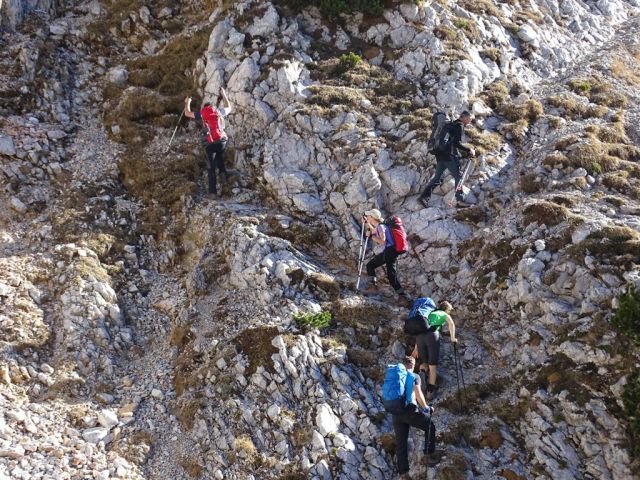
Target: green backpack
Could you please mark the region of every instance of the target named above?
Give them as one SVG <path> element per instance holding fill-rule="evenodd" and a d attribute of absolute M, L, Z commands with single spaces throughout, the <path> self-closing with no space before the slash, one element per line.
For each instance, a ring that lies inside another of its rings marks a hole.
<path fill-rule="evenodd" d="M 436 330 L 439 330 L 442 325 L 446 323 L 447 313 L 441 310 L 434 310 L 428 315 L 427 320 L 429 327 L 437 327 Z"/>

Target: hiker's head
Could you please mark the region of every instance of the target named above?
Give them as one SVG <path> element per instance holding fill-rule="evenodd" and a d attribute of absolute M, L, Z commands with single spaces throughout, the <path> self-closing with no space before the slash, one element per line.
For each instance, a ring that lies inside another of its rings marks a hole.
<path fill-rule="evenodd" d="M 384 220 L 380 211 L 376 209 L 372 209 L 370 210 L 365 211 L 365 216 L 368 222 L 372 224 L 376 225 L 382 222 Z"/>
<path fill-rule="evenodd" d="M 448 313 L 450 313 L 453 309 L 453 308 L 452 304 L 447 301 L 442 301 L 440 304 L 440 309 L 445 312 Z"/>
<path fill-rule="evenodd" d="M 414 369 L 416 360 L 413 356 L 405 356 L 403 360 L 403 363 L 406 369 L 410 371 Z"/>
<path fill-rule="evenodd" d="M 211 102 L 206 102 L 203 104 L 203 108 L 204 108 L 208 107 L 212 105 Z"/>
<path fill-rule="evenodd" d="M 460 120 L 465 126 L 472 122 L 473 118 L 473 117 L 470 112 L 465 110 L 465 111 L 462 112 L 459 118 Z"/>

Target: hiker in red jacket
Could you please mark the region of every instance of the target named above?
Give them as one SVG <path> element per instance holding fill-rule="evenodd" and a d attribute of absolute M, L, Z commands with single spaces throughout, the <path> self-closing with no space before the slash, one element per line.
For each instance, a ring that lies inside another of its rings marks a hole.
<path fill-rule="evenodd" d="M 185 104 L 184 115 L 188 118 L 194 119 L 202 132 L 203 142 L 207 159 L 208 187 L 209 194 L 213 196 L 217 196 L 216 176 L 216 169 L 220 172 L 224 180 L 226 180 L 226 171 L 224 163 L 224 152 L 228 138 L 224 130 L 225 126 L 225 122 L 224 118 L 232 111 L 232 107 L 224 89 L 220 88 L 219 94 L 218 98 L 222 97 L 225 105 L 221 108 L 215 108 L 209 102 L 205 103 L 201 111 L 191 112 L 191 97 L 185 98 Z"/>
<path fill-rule="evenodd" d="M 383 246 L 383 250 L 366 264 L 366 268 L 369 279 L 368 286 L 366 290 L 369 294 L 377 291 L 377 281 L 375 269 L 386 264 L 387 276 L 390 284 L 399 295 L 406 300 L 410 300 L 409 296 L 404 290 L 400 284 L 397 277 L 397 259 L 399 254 L 396 248 L 394 239 L 388 226 L 383 222 L 383 218 L 380 211 L 376 209 L 372 209 L 365 212 L 363 221 L 365 222 L 366 234 L 377 244 Z"/>

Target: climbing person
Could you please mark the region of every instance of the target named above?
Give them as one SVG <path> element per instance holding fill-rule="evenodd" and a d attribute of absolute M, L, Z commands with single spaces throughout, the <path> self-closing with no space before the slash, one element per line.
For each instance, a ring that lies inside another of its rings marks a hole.
<path fill-rule="evenodd" d="M 227 174 L 224 162 L 224 153 L 227 143 L 228 137 L 224 130 L 225 126 L 225 119 L 232 110 L 231 104 L 226 94 L 225 90 L 221 87 L 219 91 L 218 103 L 221 97 L 224 103 L 223 107 L 219 108 L 214 107 L 210 102 L 205 103 L 201 110 L 194 112 L 191 111 L 191 97 L 186 97 L 185 102 L 184 115 L 188 118 L 194 119 L 202 132 L 203 142 L 207 159 L 208 191 L 211 196 L 218 196 L 216 170 L 218 170 L 222 177 L 221 182 L 226 179 Z"/>
<path fill-rule="evenodd" d="M 433 400 L 436 391 L 437 367 L 439 362 L 440 344 L 440 329 L 446 322 L 450 335 L 451 341 L 453 344 L 457 343 L 455 324 L 450 316 L 453 306 L 447 301 L 442 301 L 436 308 L 429 313 L 426 319 L 427 327 L 426 331 L 417 335 L 414 351 L 412 355 L 418 357 L 420 361 L 419 374 L 422 380 L 423 385 L 426 385 L 426 400 Z"/>
<path fill-rule="evenodd" d="M 376 209 L 365 211 L 363 219 L 365 223 L 366 235 L 378 245 L 383 246 L 383 250 L 372 258 L 366 265 L 367 274 L 369 279 L 368 286 L 366 290 L 367 293 L 374 293 L 377 289 L 377 285 L 376 268 L 386 265 L 387 277 L 390 284 L 397 294 L 405 300 L 410 301 L 410 297 L 402 287 L 398 280 L 397 267 L 397 260 L 398 256 L 406 251 L 406 235 L 400 221 L 397 217 L 393 217 L 390 221 L 385 222 L 380 211 Z M 397 231 L 395 239 L 393 233 L 392 228 Z M 400 245 L 400 242 L 404 242 L 404 245 Z M 398 232 L 402 228 L 402 233 Z"/>
<path fill-rule="evenodd" d="M 410 426 L 425 431 L 425 443 L 423 451 L 426 454 L 432 454 L 435 450 L 435 429 L 431 417 L 434 408 L 428 405 L 422 392 L 420 376 L 413 373 L 415 366 L 415 358 L 411 356 L 406 356 L 402 363 L 387 365 L 384 382 L 382 389 L 382 395 L 383 403 L 387 412 L 392 414 L 392 422 L 394 430 L 396 443 L 396 458 L 398 471 L 401 479 L 410 480 L 408 456 L 408 439 Z"/>
<path fill-rule="evenodd" d="M 436 170 L 434 175 L 428 183 L 419 200 L 424 207 L 428 207 L 430 197 L 434 189 L 441 184 L 441 177 L 447 169 L 455 179 L 455 196 L 456 200 L 460 206 L 464 205 L 462 186 L 460 184 L 462 177 L 460 162 L 460 151 L 472 157 L 475 157 L 475 150 L 462 144 L 462 138 L 464 131 L 464 127 L 468 125 L 474 119 L 469 111 L 463 111 L 458 119 L 448 124 L 443 130 L 433 152 L 436 158 Z"/>

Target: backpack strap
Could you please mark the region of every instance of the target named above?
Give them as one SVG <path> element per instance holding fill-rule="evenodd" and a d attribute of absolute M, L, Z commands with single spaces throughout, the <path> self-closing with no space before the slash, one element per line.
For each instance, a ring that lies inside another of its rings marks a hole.
<path fill-rule="evenodd" d="M 405 384 L 405 392 L 406 404 L 408 404 L 412 403 L 413 390 L 414 384 L 414 376 L 413 372 L 411 372 L 407 371 L 407 378 Z"/>

